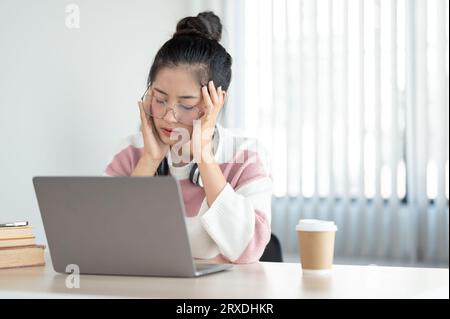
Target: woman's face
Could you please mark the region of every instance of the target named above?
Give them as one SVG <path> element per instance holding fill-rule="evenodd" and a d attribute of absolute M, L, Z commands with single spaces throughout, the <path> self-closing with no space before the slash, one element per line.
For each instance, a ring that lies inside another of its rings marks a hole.
<path fill-rule="evenodd" d="M 155 108 L 159 107 L 163 109 L 162 105 L 166 105 L 169 109 L 165 115 L 161 118 L 153 118 L 156 130 L 161 140 L 168 145 L 175 145 L 180 139 L 176 138 L 180 132 L 185 137 L 188 133 L 189 139 L 192 136 L 193 124 L 180 123 L 175 117 L 173 109 L 177 104 L 180 110 L 179 114 L 186 112 L 191 112 L 189 108 L 196 107 L 200 112 L 204 109 L 203 104 L 203 99 L 201 95 L 201 86 L 194 78 L 191 71 L 186 67 L 181 66 L 172 68 L 165 67 L 159 70 L 151 87 L 153 91 L 154 98 L 152 102 L 152 107 Z M 176 134 L 169 133 L 173 130 Z"/>

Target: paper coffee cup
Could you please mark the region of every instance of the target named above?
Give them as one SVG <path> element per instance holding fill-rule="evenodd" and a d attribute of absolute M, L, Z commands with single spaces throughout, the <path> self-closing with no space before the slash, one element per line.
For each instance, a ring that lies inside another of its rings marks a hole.
<path fill-rule="evenodd" d="M 319 274 L 327 274 L 331 272 L 333 262 L 334 252 L 335 232 L 337 231 L 337 227 L 333 221 L 328 221 L 313 219 L 304 219 L 299 221 L 296 227 L 300 256 L 301 265 L 304 273 Z"/>

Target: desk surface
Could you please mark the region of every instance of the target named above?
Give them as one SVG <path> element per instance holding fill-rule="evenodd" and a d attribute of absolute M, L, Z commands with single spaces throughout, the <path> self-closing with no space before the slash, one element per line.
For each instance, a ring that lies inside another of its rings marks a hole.
<path fill-rule="evenodd" d="M 197 278 L 178 278 L 82 275 L 80 279 L 80 288 L 66 289 L 66 275 L 55 273 L 47 255 L 47 266 L 28 268 L 0 270 L 0 298 L 111 298 L 261 298 L 449 298 L 449 269 L 444 269 L 335 265 L 331 276 L 303 276 L 299 263 L 261 263 L 238 265 L 227 271 Z"/>

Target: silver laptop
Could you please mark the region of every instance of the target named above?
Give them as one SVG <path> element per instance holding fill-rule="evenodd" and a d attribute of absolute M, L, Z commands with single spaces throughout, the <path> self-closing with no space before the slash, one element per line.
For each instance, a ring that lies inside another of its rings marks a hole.
<path fill-rule="evenodd" d="M 46 234 L 53 266 L 56 272 L 65 273 L 74 270 L 67 265 L 77 264 L 81 274 L 135 275 L 146 276 L 195 277 L 220 271 L 230 268 L 231 264 L 194 263 L 191 252 L 185 220 L 183 199 L 178 182 L 171 176 L 141 177 L 97 177 L 67 176 L 61 177 L 35 176 L 33 182 Z"/>

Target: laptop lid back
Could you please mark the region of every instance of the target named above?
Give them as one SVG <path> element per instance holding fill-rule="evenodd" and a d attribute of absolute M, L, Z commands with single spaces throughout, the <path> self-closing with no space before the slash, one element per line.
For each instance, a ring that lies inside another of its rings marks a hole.
<path fill-rule="evenodd" d="M 184 216 L 184 208 L 181 191 L 176 180 L 169 176 L 145 177 L 85 177 L 81 176 L 49 177 L 40 176 L 32 178 L 48 242 L 54 270 L 63 274 L 69 264 L 77 264 L 82 274 L 106 274 L 192 277 L 195 273 Z"/>

